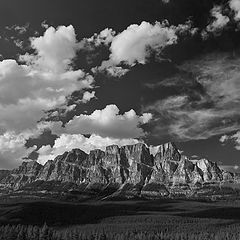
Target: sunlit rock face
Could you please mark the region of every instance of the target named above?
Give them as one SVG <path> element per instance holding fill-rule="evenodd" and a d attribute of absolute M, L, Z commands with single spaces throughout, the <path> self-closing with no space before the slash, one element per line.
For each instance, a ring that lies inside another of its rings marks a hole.
<path fill-rule="evenodd" d="M 152 171 L 153 161 L 148 148 L 145 144 L 141 143 L 138 143 L 138 144 L 121 147 L 121 151 L 122 163 L 125 163 L 124 171 L 125 175 L 123 180 L 135 184 L 142 184 L 142 185 L 147 181 L 149 180 Z"/>
<path fill-rule="evenodd" d="M 223 181 L 233 181 L 234 179 L 234 174 L 230 172 L 224 170 L 222 171 Z"/>
<path fill-rule="evenodd" d="M 119 148 L 118 146 L 114 145 L 107 147 L 104 155 L 99 163 L 97 167 L 97 171 L 101 168 L 101 172 L 104 176 L 104 181 L 108 183 L 114 183 L 123 184 L 127 182 L 133 184 L 144 184 L 147 179 L 150 175 L 152 170 L 152 157 L 150 154 L 148 149 L 145 144 L 139 143 L 138 144 L 125 146 Z M 90 178 L 89 178 L 90 181 L 95 180 Z M 94 172 L 96 168 L 92 170 Z"/>
<path fill-rule="evenodd" d="M 223 179 L 222 172 L 218 166 L 217 165 L 217 164 L 210 161 L 206 159 L 201 159 L 196 163 L 199 169 L 201 169 L 201 170 L 203 174 L 203 180 L 206 181 L 221 181 Z"/>
<path fill-rule="evenodd" d="M 92 166 L 103 163 L 101 162 L 105 154 L 105 152 L 99 149 L 96 149 L 91 151 L 90 152 L 88 156 L 88 160 L 87 162 L 88 166 Z"/>
<path fill-rule="evenodd" d="M 2 179 L 1 178 L 0 184 L 1 186 L 15 189 L 19 188 L 24 185 L 28 183 L 30 183 L 36 180 L 40 173 L 43 168 L 43 166 L 35 161 L 29 161 L 27 162 L 23 162 L 22 165 L 15 169 L 11 171 Z"/>
<path fill-rule="evenodd" d="M 21 165 L 17 168 L 12 171 L 13 174 L 19 174 L 33 176 L 38 176 L 38 175 L 42 169 L 43 167 L 42 165 L 35 161 L 30 161 L 28 162 L 23 162 L 22 165 Z"/>
<path fill-rule="evenodd" d="M 86 153 L 79 149 L 74 149 L 69 152 L 65 152 L 64 154 L 57 156 L 52 162 L 51 160 L 47 162 L 44 166 L 42 170 L 37 178 L 41 180 L 48 181 L 74 182 L 78 184 L 82 182 L 86 177 L 86 172 L 87 160 L 88 156 Z"/>
<path fill-rule="evenodd" d="M 192 182 L 193 179 L 190 177 L 192 177 L 192 173 L 194 169 L 194 164 L 190 161 L 184 156 L 183 156 L 179 162 L 177 168 L 173 174 L 173 182 L 176 183 L 188 183 Z"/>
<path fill-rule="evenodd" d="M 116 145 L 107 146 L 105 151 L 98 149 L 93 150 L 88 154 L 79 149 L 75 149 L 58 156 L 53 160 L 46 161 L 44 167 L 35 161 L 25 162 L 18 168 L 8 172 L 0 180 L 0 186 L 6 188 L 18 189 L 29 183 L 40 180 L 43 181 L 56 181 L 64 183 L 73 183 L 80 186 L 87 186 L 87 189 L 99 189 L 96 191 L 101 191 L 101 189 L 111 188 L 118 189 L 118 193 L 131 195 L 142 194 L 148 196 L 166 196 L 174 194 L 182 194 L 202 187 L 204 183 L 218 183 L 226 181 L 235 181 L 235 177 L 232 173 L 221 170 L 216 164 L 206 159 L 192 160 L 181 154 L 174 143 L 167 143 L 159 146 L 155 156 L 151 155 L 148 146 L 142 142 L 137 144 L 124 146 L 120 147 Z"/>
<path fill-rule="evenodd" d="M 157 153 L 155 156 L 155 161 L 160 162 L 171 160 L 172 161 L 179 161 L 181 159 L 181 155 L 177 148 L 175 144 L 171 142 L 168 143 L 164 144 L 163 144 L 159 146 Z"/>
<path fill-rule="evenodd" d="M 102 159 L 101 167 L 103 168 L 105 174 L 105 178 L 108 184 L 109 183 L 118 183 L 119 185 L 123 182 L 122 179 L 121 174 L 122 168 L 125 166 L 121 166 L 120 148 L 116 145 L 110 145 L 112 146 L 107 146 L 106 149 L 105 153 Z"/>
<path fill-rule="evenodd" d="M 151 178 L 151 182 L 154 181 L 152 182 L 158 181 L 167 182 L 171 181 L 173 174 L 176 170 L 178 166 L 178 164 L 181 158 L 181 155 L 175 145 L 175 144 L 170 142 L 159 146 L 158 150 L 155 156 L 154 155 L 153 166 L 154 164 L 153 172 Z"/>

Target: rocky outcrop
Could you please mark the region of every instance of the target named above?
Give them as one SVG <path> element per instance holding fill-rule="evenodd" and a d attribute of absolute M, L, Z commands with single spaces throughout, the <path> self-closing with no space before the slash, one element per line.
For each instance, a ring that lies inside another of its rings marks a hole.
<path fill-rule="evenodd" d="M 168 143 L 167 143 L 160 145 L 157 152 L 155 156 L 156 161 L 160 161 L 158 162 L 171 160 L 174 161 L 179 161 L 181 159 L 181 155 L 178 150 L 175 144 L 171 142 L 170 142 Z"/>
<path fill-rule="evenodd" d="M 196 180 L 192 178 L 193 176 L 192 174 L 194 169 L 194 165 L 187 157 L 183 156 L 179 162 L 177 168 L 173 174 L 173 182 L 176 183 L 189 183 L 193 181 L 195 181 Z"/>
<path fill-rule="evenodd" d="M 222 170 L 214 163 L 206 159 L 197 160 L 193 161 L 185 156 L 181 155 L 174 143 L 167 143 L 159 146 L 155 156 L 151 155 L 148 147 L 143 143 L 134 144 L 120 147 L 116 145 L 107 146 L 105 152 L 99 149 L 93 150 L 88 154 L 79 149 L 75 149 L 58 156 L 53 160 L 46 161 L 44 167 L 35 161 L 25 162 L 18 168 L 8 172 L 0 180 L 0 185 L 7 188 L 18 189 L 29 183 L 40 181 L 46 182 L 51 181 L 66 183 L 74 183 L 75 185 L 82 186 L 86 189 L 93 191 L 104 191 L 107 189 L 116 189 L 115 195 L 125 195 L 132 196 L 139 195 L 152 197 L 172 195 L 180 195 L 184 193 L 190 194 L 191 191 L 199 189 L 205 183 L 219 183 L 225 181 L 234 181 L 235 176 L 231 173 Z"/>
<path fill-rule="evenodd" d="M 125 146 L 120 148 L 121 156 L 121 164 L 123 167 L 123 173 L 125 173 L 124 178 L 121 180 L 126 181 L 133 184 L 139 184 L 144 185 L 145 182 L 148 182 L 152 171 L 153 161 L 152 156 L 151 156 L 148 148 L 145 144 L 141 143 L 137 143 L 139 144 Z"/>
<path fill-rule="evenodd" d="M 28 162 L 23 162 L 22 165 L 21 165 L 16 169 L 15 169 L 10 173 L 18 175 L 23 175 L 37 177 L 42 169 L 43 167 L 42 165 L 35 161 L 30 161 Z"/>
<path fill-rule="evenodd" d="M 0 180 L 0 186 L 3 188 L 11 188 L 16 189 L 21 187 L 28 183 L 30 183 L 36 180 L 39 175 L 39 174 L 43 168 L 43 166 L 35 161 L 30 161 L 26 162 L 23 162 L 22 165 L 17 168 L 13 170 L 8 172 L 8 173 L 5 177 Z"/>
<path fill-rule="evenodd" d="M 170 142 L 159 146 L 156 155 L 154 156 L 153 163 L 154 167 L 153 169 L 153 173 L 151 177 L 151 182 L 155 182 L 156 180 L 161 181 L 167 183 L 172 180 L 173 174 L 176 170 L 178 166 L 179 162 L 181 158 L 181 155 L 175 145 L 175 144 Z"/>
<path fill-rule="evenodd" d="M 196 164 L 199 169 L 201 169 L 201 170 L 203 174 L 203 180 L 206 181 L 221 181 L 223 179 L 222 172 L 218 166 L 217 165 L 217 164 L 210 161 L 206 159 L 202 159 L 198 161 L 197 162 Z"/>
<path fill-rule="evenodd" d="M 94 181 L 104 183 L 116 183 L 120 185 L 125 183 L 138 184 L 144 184 L 148 177 L 150 176 L 152 164 L 152 157 L 150 154 L 148 149 L 145 144 L 139 143 L 135 145 L 124 146 L 120 148 L 116 145 L 108 146 L 106 149 L 105 153 L 101 152 L 101 160 L 91 166 L 88 177 L 88 181 Z"/>
<path fill-rule="evenodd" d="M 85 180 L 87 175 L 87 171 L 86 171 L 88 156 L 86 153 L 79 149 L 73 149 L 73 150 L 69 152 L 65 152 L 64 154 L 57 156 L 52 162 L 51 160 L 47 162 L 46 163 L 43 167 L 37 178 L 40 180 L 49 181 L 50 181 L 73 182 L 77 184 L 79 184 Z"/>
<path fill-rule="evenodd" d="M 233 181 L 234 179 L 234 174 L 230 172 L 223 170 L 222 171 L 223 181 Z"/>

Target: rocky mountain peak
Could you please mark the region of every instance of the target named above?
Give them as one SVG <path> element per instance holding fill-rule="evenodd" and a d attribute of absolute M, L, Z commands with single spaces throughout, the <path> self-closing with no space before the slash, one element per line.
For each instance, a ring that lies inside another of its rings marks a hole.
<path fill-rule="evenodd" d="M 0 180 L 0 184 L 13 188 L 19 188 L 27 184 L 38 180 L 45 181 L 56 181 L 64 183 L 69 182 L 77 185 L 84 184 L 90 188 L 96 184 L 104 186 L 113 185 L 121 191 L 124 189 L 134 189 L 139 193 L 143 188 L 146 195 L 146 189 L 151 189 L 157 187 L 159 192 L 164 186 L 167 190 L 163 192 L 165 195 L 172 186 L 187 185 L 191 186 L 197 183 L 211 182 L 216 183 L 223 181 L 233 181 L 236 177 L 232 174 L 222 170 L 214 163 L 206 159 L 195 160 L 191 160 L 187 157 L 181 154 L 174 143 L 169 142 L 165 144 L 160 145 L 155 156 L 151 155 L 148 146 L 143 143 L 139 143 L 120 147 L 116 145 L 107 146 L 105 152 L 99 149 L 93 150 L 88 154 L 77 148 L 58 156 L 54 160 L 50 160 L 43 166 L 35 161 L 27 162 L 23 162 L 21 166 L 10 172 Z"/>
<path fill-rule="evenodd" d="M 96 150 L 91 150 L 88 157 L 88 164 L 90 165 L 94 165 L 99 163 L 104 156 L 105 154 L 105 152 L 99 149 L 94 149 Z"/>
<path fill-rule="evenodd" d="M 163 144 L 159 146 L 157 153 L 156 152 L 155 158 L 162 161 L 168 160 L 179 161 L 181 159 L 181 155 L 177 148 L 175 144 L 171 142 L 170 142 Z"/>
<path fill-rule="evenodd" d="M 24 161 L 20 166 L 12 171 L 13 174 L 20 174 L 24 175 L 22 174 L 31 175 L 38 175 L 41 170 L 44 167 L 36 161 Z"/>
<path fill-rule="evenodd" d="M 190 169 L 192 172 L 194 168 L 194 164 L 185 156 L 181 156 L 181 158 L 179 162 L 178 167 L 179 168 L 184 170 L 185 169 Z"/>
<path fill-rule="evenodd" d="M 105 153 L 108 155 L 109 154 L 115 154 L 113 155 L 119 154 L 120 148 L 119 149 L 118 145 L 109 145 L 111 146 L 107 146 L 106 149 Z"/>
<path fill-rule="evenodd" d="M 63 154 L 56 157 L 55 160 L 56 161 L 61 161 L 70 163 L 81 164 L 85 161 L 86 161 L 86 160 L 88 156 L 89 155 L 85 153 L 85 152 L 80 149 L 72 149 L 72 150 L 68 152 L 64 152 Z"/>

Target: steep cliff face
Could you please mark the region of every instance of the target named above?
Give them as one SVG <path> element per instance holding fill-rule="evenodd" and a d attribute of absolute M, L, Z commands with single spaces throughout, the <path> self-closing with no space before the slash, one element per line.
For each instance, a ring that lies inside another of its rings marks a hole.
<path fill-rule="evenodd" d="M 63 154 L 56 157 L 55 160 L 57 162 L 63 162 L 71 164 L 86 165 L 86 161 L 88 157 L 88 154 L 87 154 L 83 151 L 79 149 L 73 149 L 69 152 L 66 152 Z"/>
<path fill-rule="evenodd" d="M 163 144 L 159 146 L 157 153 L 155 156 L 155 161 L 160 162 L 172 160 L 170 161 L 179 161 L 181 159 L 181 155 L 178 150 L 175 144 L 171 142 L 165 144 Z"/>
<path fill-rule="evenodd" d="M 21 166 L 20 166 L 16 169 L 15 169 L 10 173 L 15 174 L 19 174 L 24 175 L 33 176 L 37 177 L 41 170 L 42 170 L 43 166 L 37 162 L 35 161 L 30 161 L 28 162 L 23 162 Z"/>
<path fill-rule="evenodd" d="M 175 144 L 171 143 L 160 145 L 155 156 L 151 155 L 147 146 L 141 142 L 137 144 L 120 147 L 116 145 L 107 146 L 105 152 L 98 149 L 92 151 L 88 154 L 79 149 L 75 149 L 58 156 L 53 160 L 47 161 L 43 167 L 35 161 L 25 162 L 18 168 L 8 172 L 0 180 L 0 186 L 4 187 L 16 189 L 37 180 L 46 181 L 56 181 L 64 183 L 70 182 L 78 185 L 85 186 L 89 189 L 97 188 L 98 190 L 103 189 L 107 186 L 113 186 L 117 189 L 119 194 L 142 194 L 148 196 L 165 196 L 168 194 L 178 194 L 184 191 L 189 191 L 199 184 L 201 187 L 203 183 L 208 182 L 234 181 L 235 177 L 232 173 L 227 172 L 220 169 L 217 164 L 205 159 L 193 161 L 180 154 Z"/>
<path fill-rule="evenodd" d="M 1 187 L 11 188 L 16 189 L 28 183 L 30 183 L 36 180 L 40 173 L 43 168 L 43 166 L 35 161 L 31 161 L 27 162 L 23 162 L 22 165 L 15 169 L 9 172 L 5 177 L 1 179 L 0 183 Z"/>
<path fill-rule="evenodd" d="M 139 184 L 143 185 L 146 181 L 149 181 L 151 172 L 152 172 L 153 160 L 151 155 L 150 154 L 149 150 L 146 145 L 142 143 L 138 143 L 138 144 L 121 147 L 121 160 L 124 165 L 125 163 L 125 167 L 123 164 L 125 171 L 126 175 L 124 180 L 130 183 L 135 184 Z"/>
<path fill-rule="evenodd" d="M 172 180 L 173 174 L 176 170 L 178 166 L 179 162 L 181 158 L 181 155 L 175 145 L 175 144 L 170 142 L 159 146 L 158 150 L 153 160 L 154 169 L 153 173 L 151 177 L 151 181 L 156 181 L 157 179 L 166 183 Z"/>
<path fill-rule="evenodd" d="M 72 182 L 79 184 L 80 183 L 86 179 L 87 171 L 86 171 L 88 156 L 86 153 L 79 149 L 73 149 L 73 150 L 69 152 L 65 152 L 64 154 L 58 156 L 53 160 L 55 161 L 49 161 L 45 164 L 38 177 L 39 180 L 49 181 L 53 181 Z"/>
<path fill-rule="evenodd" d="M 194 169 L 194 164 L 188 159 L 184 156 L 183 156 L 179 162 L 177 168 L 173 174 L 173 182 L 176 183 L 189 183 L 193 181 L 192 176 L 193 178 L 192 173 Z"/>
<path fill-rule="evenodd" d="M 110 145 L 112 146 L 107 146 L 106 149 L 104 157 L 102 159 L 102 163 L 101 168 L 102 166 L 104 176 L 108 184 L 109 183 L 113 183 L 122 184 L 123 182 L 121 174 L 124 167 L 124 166 L 121 165 L 122 161 L 121 162 L 120 148 L 116 145 Z"/>
<path fill-rule="evenodd" d="M 222 172 L 217 165 L 217 164 L 210 161 L 206 159 L 202 159 L 198 161 L 197 162 L 196 164 L 199 169 L 201 169 L 201 170 L 203 174 L 203 180 L 206 181 L 221 181 L 223 179 Z"/>
<path fill-rule="evenodd" d="M 102 164 L 102 160 L 105 154 L 105 152 L 103 152 L 103 151 L 99 149 L 97 149 L 90 151 L 90 152 L 88 156 L 88 160 L 87 162 L 88 166 L 93 166 L 98 164 Z"/>
<path fill-rule="evenodd" d="M 159 147 L 159 151 L 157 153 L 154 158 L 154 168 L 153 172 L 151 176 L 151 182 L 161 181 L 167 184 L 171 183 L 178 184 L 194 184 L 198 182 L 217 182 L 223 180 L 223 174 L 217 164 L 210 161 L 206 159 L 202 159 L 197 161 L 192 161 L 185 156 L 180 154 L 175 145 L 171 143 L 167 143 Z M 224 178 L 227 179 L 227 176 Z"/>
<path fill-rule="evenodd" d="M 223 181 L 233 181 L 234 179 L 234 174 L 230 172 L 224 170 L 222 171 Z"/>
<path fill-rule="evenodd" d="M 91 170 L 89 174 L 89 181 L 99 181 L 105 183 L 114 183 L 123 184 L 127 182 L 135 185 L 139 183 L 143 185 L 147 178 L 150 176 L 152 163 L 152 158 L 150 154 L 148 149 L 145 144 L 139 143 L 140 144 L 124 146 L 120 148 L 116 145 L 108 146 L 104 154 L 99 162 L 91 167 Z"/>

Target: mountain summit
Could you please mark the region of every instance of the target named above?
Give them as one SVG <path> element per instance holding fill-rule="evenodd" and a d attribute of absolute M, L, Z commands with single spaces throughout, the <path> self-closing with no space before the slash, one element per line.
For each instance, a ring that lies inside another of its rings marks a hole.
<path fill-rule="evenodd" d="M 181 154 L 174 143 L 167 143 L 159 146 L 155 155 L 150 154 L 149 148 L 143 143 L 138 143 L 134 145 L 128 145 L 120 147 L 116 145 L 107 146 L 105 152 L 98 149 L 93 150 L 88 154 L 79 149 L 73 149 L 58 156 L 53 160 L 46 161 L 44 167 L 35 161 L 23 162 L 21 166 L 11 171 L 0 180 L 1 187 L 15 190 L 38 181 L 49 182 L 73 183 L 77 186 L 84 186 L 88 189 L 97 185 L 102 188 L 110 185 L 115 187 L 116 193 L 121 194 L 128 192 L 133 192 L 156 195 L 168 195 L 176 190 L 180 186 L 189 189 L 206 183 L 211 184 L 233 181 L 234 177 L 232 173 L 224 171 L 217 166 L 217 164 L 206 159 L 192 160 Z"/>

